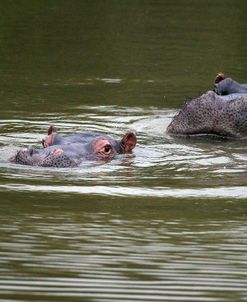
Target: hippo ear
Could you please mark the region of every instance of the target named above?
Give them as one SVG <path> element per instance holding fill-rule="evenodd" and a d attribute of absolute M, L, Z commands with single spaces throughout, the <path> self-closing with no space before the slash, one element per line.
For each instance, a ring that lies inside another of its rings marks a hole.
<path fill-rule="evenodd" d="M 136 136 L 134 132 L 127 132 L 123 137 L 121 141 L 121 144 L 123 148 L 124 152 L 130 152 L 135 147 L 137 140 Z"/>
<path fill-rule="evenodd" d="M 53 145 L 54 136 L 56 135 L 56 129 L 55 127 L 51 125 L 48 129 L 47 134 L 47 136 L 46 137 L 42 139 L 42 144 L 44 148 L 48 147 Z"/>
<path fill-rule="evenodd" d="M 49 132 L 46 134 L 50 135 L 57 131 L 57 130 L 55 126 L 51 125 L 51 127 L 50 125 L 47 132 Z"/>
<path fill-rule="evenodd" d="M 216 77 L 214 83 L 215 84 L 217 84 L 223 80 L 227 78 L 226 77 L 224 73 L 220 72 L 219 72 Z"/>
<path fill-rule="evenodd" d="M 226 76 L 221 72 L 219 73 L 218 73 L 215 79 L 214 83 L 214 87 L 213 91 L 217 94 L 220 95 L 222 94 L 221 89 L 222 84 L 221 82 L 226 79 Z"/>

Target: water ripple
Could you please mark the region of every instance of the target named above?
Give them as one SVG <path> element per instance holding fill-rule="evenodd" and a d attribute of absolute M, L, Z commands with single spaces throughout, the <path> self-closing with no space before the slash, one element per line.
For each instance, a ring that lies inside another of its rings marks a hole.
<path fill-rule="evenodd" d="M 187 198 L 191 197 L 192 198 L 239 198 L 243 199 L 247 198 L 247 187 L 226 187 L 210 188 L 188 189 L 161 188 L 159 187 L 155 188 L 135 187 L 120 187 L 98 186 L 71 186 L 73 185 L 65 186 L 60 186 L 54 185 L 50 186 L 46 185 L 43 186 L 39 185 L 16 184 L 12 184 L 0 185 L 0 190 L 11 190 L 25 192 L 25 191 L 38 192 L 45 192 L 68 193 L 89 194 L 129 197 L 127 196 L 140 197 L 157 197 L 161 198 L 166 197 Z"/>
<path fill-rule="evenodd" d="M 185 197 L 223 197 L 246 198 L 246 185 L 245 178 L 247 162 L 244 142 L 236 142 L 181 140 L 174 139 L 165 135 L 164 131 L 175 111 L 151 107 L 147 108 L 135 107 L 131 108 L 114 106 L 82 106 L 76 114 L 66 115 L 60 114 L 43 116 L 34 116 L 30 119 L 3 119 L 0 123 L 2 127 L 0 138 L 0 158 L 1 176 L 5 181 L 1 188 L 18 190 L 22 187 L 24 191 L 39 191 L 70 192 L 88 194 L 94 193 L 115 196 L 142 196 L 165 197 L 175 196 L 179 198 Z M 9 155 L 14 153 L 21 147 L 30 144 L 39 145 L 47 130 L 47 120 L 50 124 L 55 123 L 62 133 L 67 133 L 85 131 L 95 131 L 111 133 L 115 137 L 120 137 L 128 129 L 133 129 L 137 132 L 138 144 L 132 155 L 126 155 L 120 156 L 106 165 L 99 163 L 90 164 L 74 169 L 45 169 L 37 167 L 29 167 L 14 165 L 8 162 Z M 11 183 L 13 179 L 22 179 L 24 183 Z M 87 185 L 81 186 L 74 186 L 79 182 Z M 65 177 L 68 185 L 64 186 Z"/>
<path fill-rule="evenodd" d="M 246 296 L 247 292 L 246 269 L 238 253 L 246 257 L 246 222 L 241 225 L 234 221 L 223 224 L 211 220 L 209 225 L 202 225 L 197 222 L 185 225 L 182 221 L 153 221 L 149 228 L 142 228 L 147 222 L 139 217 L 136 221 L 124 220 L 117 216 L 109 220 L 107 214 L 91 215 L 81 213 L 79 222 L 74 223 L 70 216 L 53 218 L 45 222 L 43 216 L 36 217 L 37 222 L 32 229 L 24 227 L 35 219 L 29 216 L 15 220 L 12 225 L 1 224 L 1 234 L 7 236 L 2 238 L 0 253 L 1 264 L 0 277 L 0 285 L 1 297 L 23 300 L 34 299 L 39 296 L 57 301 L 61 299 L 90 299 L 102 301 L 106 300 L 137 301 L 224 301 L 227 296 L 238 295 L 240 300 Z M 33 276 L 31 282 L 29 275 L 32 271 L 38 275 Z M 17 273 L 13 276 L 9 276 L 13 270 Z M 19 270 L 23 271 L 21 277 L 17 274 Z M 221 257 L 224 253 L 232 258 Z M 220 244 L 213 243 L 218 239 Z M 231 231 L 227 232 L 230 224 Z"/>
<path fill-rule="evenodd" d="M 246 174 L 247 160 L 244 142 L 201 141 L 174 139 L 165 135 L 165 129 L 175 111 L 150 107 L 146 108 L 109 106 L 90 107 L 82 106 L 69 114 L 45 114 L 24 118 L 16 113 L 16 118 L 6 118 L 0 121 L 0 192 L 4 197 L 1 201 L 1 218 L 0 231 L 1 235 L 0 252 L 0 298 L 5 301 L 52 300 L 57 301 L 231 301 L 232 296 L 243 302 L 247 296 L 246 220 L 236 221 L 230 219 L 219 220 L 218 215 L 231 213 L 245 217 L 246 211 L 244 202 L 247 198 Z M 139 143 L 132 154 L 119 156 L 107 164 L 94 163 L 71 169 L 57 169 L 16 165 L 9 162 L 8 158 L 21 147 L 31 144 L 39 146 L 42 138 L 46 134 L 48 124 L 55 124 L 62 133 L 86 131 L 97 131 L 110 133 L 115 137 L 120 137 L 128 129 L 135 129 Z M 216 216 L 218 220 L 198 220 L 197 212 Z M 175 213 L 184 220 L 169 219 Z M 120 215 L 114 216 L 110 209 L 118 209 Z M 77 208 L 70 202 L 78 198 Z M 124 208 L 128 214 L 122 216 Z M 16 197 L 8 199 L 9 194 Z"/>

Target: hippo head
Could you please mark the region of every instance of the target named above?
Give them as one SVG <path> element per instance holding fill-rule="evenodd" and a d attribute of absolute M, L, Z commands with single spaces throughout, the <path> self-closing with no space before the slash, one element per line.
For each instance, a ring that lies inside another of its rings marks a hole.
<path fill-rule="evenodd" d="M 109 145 L 117 153 L 123 153 L 131 151 L 135 147 L 136 143 L 136 136 L 134 132 L 127 132 L 122 138 L 120 142 L 107 135 L 96 132 L 79 133 L 72 135 L 62 135 L 58 134 L 56 129 L 53 125 L 48 128 L 47 136 L 42 139 L 42 144 L 44 148 L 55 145 L 61 144 L 65 144 L 80 143 L 84 144 L 92 142 L 92 146 L 95 146 L 95 149 L 100 148 L 99 145 L 104 146 L 104 144 Z M 101 137 L 102 141 L 101 144 L 97 143 Z M 92 150 L 93 153 L 97 153 L 98 151 Z"/>
<path fill-rule="evenodd" d="M 98 133 L 84 133 L 73 135 L 61 136 L 56 133 L 55 128 L 48 128 L 48 134 L 42 142 L 45 148 L 41 149 L 37 149 L 31 146 L 18 151 L 16 155 L 10 159 L 13 162 L 18 164 L 49 167 L 74 167 L 79 165 L 86 161 L 97 160 L 102 160 L 106 161 L 112 159 L 118 154 L 130 152 L 136 146 L 136 135 L 132 132 L 127 132 L 120 141 L 116 140 L 109 136 Z"/>
<path fill-rule="evenodd" d="M 218 73 L 218 74 L 215 79 L 214 84 L 214 90 L 218 95 L 222 95 L 222 96 L 236 93 L 247 94 L 247 84 L 241 84 L 230 78 L 225 76 L 223 73 Z"/>

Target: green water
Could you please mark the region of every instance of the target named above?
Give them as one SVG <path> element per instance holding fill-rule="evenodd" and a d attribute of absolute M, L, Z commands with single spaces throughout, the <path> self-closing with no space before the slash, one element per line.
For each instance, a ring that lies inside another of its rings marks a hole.
<path fill-rule="evenodd" d="M 215 75 L 221 70 L 240 82 L 247 82 L 246 31 L 247 1 L 166 1 L 52 1 L 0 1 L 0 100 L 1 104 L 0 141 L 0 301 L 246 301 L 247 214 L 247 165 L 246 142 L 176 140 L 167 136 L 164 131 L 174 115 L 186 100 L 199 95 L 212 88 Z M 61 133 L 74 133 L 82 131 L 104 131 L 119 139 L 128 128 L 137 131 L 138 143 L 133 154 L 120 156 L 106 165 L 98 164 L 72 169 L 49 169 L 12 165 L 7 159 L 20 148 L 30 144 L 39 145 L 50 124 L 56 125 Z"/>

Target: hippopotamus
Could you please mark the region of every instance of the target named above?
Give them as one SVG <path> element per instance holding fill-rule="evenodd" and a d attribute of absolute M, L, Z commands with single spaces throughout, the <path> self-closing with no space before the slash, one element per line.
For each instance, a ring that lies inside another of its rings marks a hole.
<path fill-rule="evenodd" d="M 50 126 L 48 130 L 48 135 L 42 140 L 43 148 L 36 148 L 32 146 L 20 150 L 9 160 L 12 162 L 17 164 L 47 167 L 59 167 L 63 168 L 68 167 L 75 167 L 79 166 L 87 161 L 91 161 L 100 160 L 105 161 L 113 159 L 118 154 L 128 153 L 132 151 L 136 144 L 136 136 L 134 132 L 128 132 L 124 134 L 121 140 L 117 140 L 105 134 L 99 133 L 98 132 L 80 133 L 72 135 L 59 135 L 56 131 L 55 127 Z"/>
<path fill-rule="evenodd" d="M 200 136 L 215 136 L 225 138 L 247 139 L 247 84 L 241 84 L 228 77 L 221 73 L 219 73 L 216 78 L 214 84 L 214 90 L 206 93 L 197 98 L 188 101 L 173 119 L 166 129 L 166 133 L 172 136 L 193 137 Z"/>

